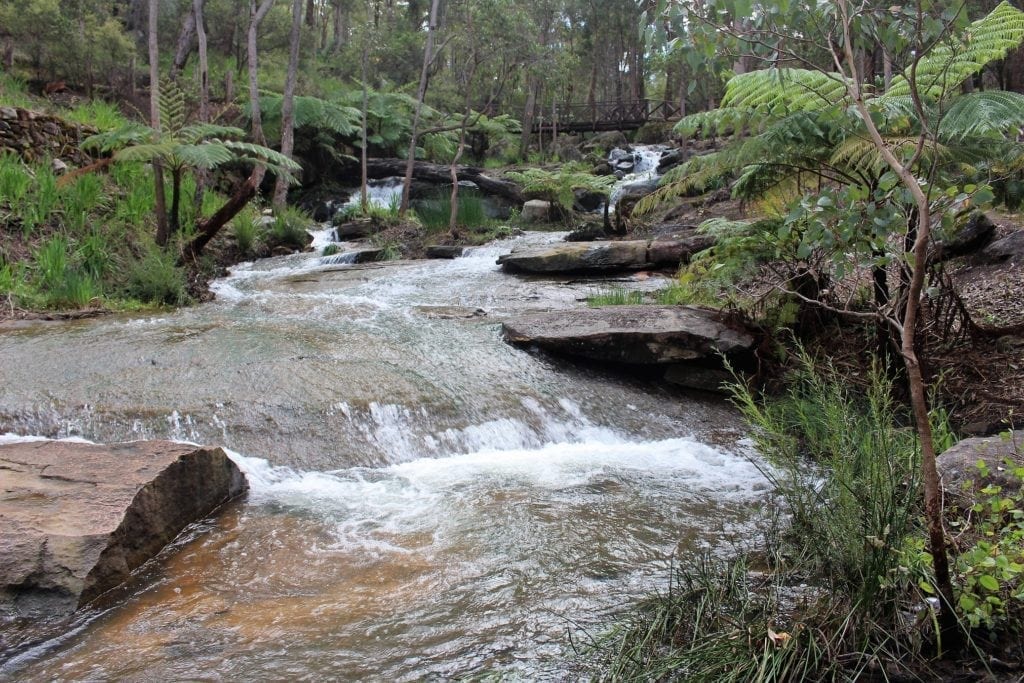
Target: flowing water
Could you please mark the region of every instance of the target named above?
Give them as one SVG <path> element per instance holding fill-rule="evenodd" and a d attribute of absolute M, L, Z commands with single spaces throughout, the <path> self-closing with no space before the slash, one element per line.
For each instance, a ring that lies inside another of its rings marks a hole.
<path fill-rule="evenodd" d="M 744 541 L 751 508 L 764 498 L 765 482 L 746 456 L 734 413 L 719 404 L 657 390 L 642 382 L 509 347 L 500 340 L 500 319 L 523 312 L 574 307 L 605 284 L 517 278 L 498 272 L 494 258 L 514 246 L 549 242 L 560 236 L 531 234 L 448 261 L 399 262 L 361 266 L 329 266 L 308 253 L 242 266 L 216 285 L 217 301 L 173 313 L 29 326 L 0 332 L 0 432 L 104 441 L 166 437 L 227 446 L 253 487 L 248 498 L 193 530 L 139 576 L 112 607 L 88 612 L 77 630 L 8 662 L 0 677 L 41 680 L 445 679 L 493 673 L 552 681 L 576 676 L 568 637 L 595 633 L 632 599 L 665 584 L 670 558 Z M 657 277 L 614 283 L 629 288 L 654 288 Z"/>

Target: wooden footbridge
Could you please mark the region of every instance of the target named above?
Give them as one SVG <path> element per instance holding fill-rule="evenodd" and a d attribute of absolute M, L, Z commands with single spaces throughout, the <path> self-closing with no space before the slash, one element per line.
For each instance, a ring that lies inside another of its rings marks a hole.
<path fill-rule="evenodd" d="M 587 132 L 635 130 L 652 121 L 677 121 L 681 116 L 681 109 L 678 103 L 655 100 L 642 100 L 627 102 L 602 102 L 564 105 L 556 107 L 554 112 L 546 112 L 547 116 L 539 115 L 532 125 L 532 133 L 573 132 Z"/>

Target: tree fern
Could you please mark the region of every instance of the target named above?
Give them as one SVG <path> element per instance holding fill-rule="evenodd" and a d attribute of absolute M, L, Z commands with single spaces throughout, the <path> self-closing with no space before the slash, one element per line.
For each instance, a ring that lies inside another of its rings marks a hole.
<path fill-rule="evenodd" d="M 1024 42 L 1024 13 L 1004 0 L 988 15 L 972 23 L 962 34 L 934 47 L 918 63 L 916 77 L 918 88 L 921 94 L 933 99 L 938 99 L 950 92 L 959 88 L 965 80 L 992 62 L 1001 59 Z M 909 71 L 894 78 L 886 96 L 901 96 L 910 94 Z"/>
<path fill-rule="evenodd" d="M 840 74 L 792 68 L 771 68 L 738 75 L 729 80 L 722 103 L 723 107 L 744 110 L 759 114 L 767 114 L 775 117 L 787 115 L 794 112 L 813 111 L 843 103 L 847 96 L 847 80 Z"/>
<path fill-rule="evenodd" d="M 985 91 L 967 94 L 959 97 L 952 103 L 942 120 L 939 135 L 945 139 L 964 140 L 971 137 L 981 137 L 1004 136 L 1007 132 L 1024 127 L 1024 95 L 1018 93 L 1003 91 Z"/>

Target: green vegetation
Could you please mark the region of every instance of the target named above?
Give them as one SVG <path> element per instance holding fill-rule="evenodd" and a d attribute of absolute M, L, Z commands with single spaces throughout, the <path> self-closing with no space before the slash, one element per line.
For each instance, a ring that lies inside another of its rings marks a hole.
<path fill-rule="evenodd" d="M 417 202 L 415 208 L 415 212 L 425 229 L 429 232 L 434 233 L 448 230 L 450 222 L 451 212 L 450 194 L 445 192 L 439 192 L 435 197 Z M 484 199 L 478 192 L 460 190 L 458 196 L 457 225 L 464 227 L 474 232 L 485 231 L 492 222 L 486 213 Z"/>
<path fill-rule="evenodd" d="M 851 388 L 845 375 L 802 354 L 782 396 L 757 398 L 743 385 L 734 386 L 734 398 L 750 424 L 758 450 L 769 462 L 763 469 L 783 507 L 760 521 L 766 538 L 760 547 L 728 561 L 686 557 L 673 571 L 668 592 L 646 600 L 590 646 L 600 662 L 600 678 L 607 680 L 658 680 L 667 675 L 691 681 L 748 680 L 854 680 L 872 670 L 883 669 L 891 676 L 928 675 L 935 613 L 930 562 L 925 560 L 919 441 L 905 426 L 909 416 L 892 398 L 893 383 L 876 367 L 870 374 L 865 394 Z M 991 521 L 977 521 L 983 550 L 964 553 L 958 561 L 957 592 L 969 605 L 978 606 L 978 565 L 994 579 L 995 567 L 1005 568 L 997 584 L 984 578 L 985 589 L 1010 604 L 1021 587 L 1019 577 L 1021 544 L 1019 498 L 1000 498 L 982 503 L 978 510 L 992 511 Z M 954 440 L 941 414 L 933 415 L 937 437 L 946 444 Z M 962 624 L 969 636 L 977 625 L 1010 627 L 1010 622 L 979 619 Z M 993 536 L 1006 545 L 992 554 Z"/>
<path fill-rule="evenodd" d="M 643 292 L 633 291 L 628 291 L 620 286 L 609 290 L 594 294 L 587 297 L 587 305 L 591 307 L 596 307 L 626 305 L 637 305 L 645 303 L 645 298 Z"/>
<path fill-rule="evenodd" d="M 568 163 L 553 171 L 533 168 L 507 174 L 509 178 L 521 184 L 525 193 L 536 196 L 551 202 L 553 206 L 557 206 L 567 215 L 571 213 L 575 200 L 575 192 L 580 191 L 598 193 L 607 198 L 615 181 L 614 176 L 594 176 L 584 164 Z"/>

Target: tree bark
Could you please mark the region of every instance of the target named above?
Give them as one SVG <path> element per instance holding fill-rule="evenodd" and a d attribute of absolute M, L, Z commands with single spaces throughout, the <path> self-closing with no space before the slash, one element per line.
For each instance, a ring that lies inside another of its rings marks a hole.
<path fill-rule="evenodd" d="M 209 71 L 208 67 L 207 38 L 204 20 L 204 8 L 205 0 L 193 0 L 192 10 L 196 19 L 196 30 L 199 66 L 199 84 L 200 88 L 198 120 L 203 123 L 208 123 L 210 119 L 209 84 Z M 204 194 L 209 182 L 209 173 L 203 169 L 196 169 L 196 188 L 193 202 L 196 216 L 200 216 Z"/>
<path fill-rule="evenodd" d="M 158 19 L 159 5 L 158 0 L 149 0 L 148 37 L 148 51 L 150 79 L 150 126 L 157 131 L 157 138 L 161 129 L 159 75 Z M 166 246 L 169 238 L 169 232 L 162 162 L 154 160 L 152 164 L 154 175 L 155 207 L 157 223 L 156 244 L 162 247 Z"/>
<path fill-rule="evenodd" d="M 196 18 L 194 7 L 190 7 L 185 15 L 176 45 L 174 57 L 170 68 L 169 77 L 173 80 L 177 80 L 185 66 L 191 53 L 196 33 Z"/>
<path fill-rule="evenodd" d="M 249 92 L 251 115 L 252 136 L 255 143 L 266 146 L 266 140 L 262 126 L 262 118 L 259 103 L 258 70 L 258 46 L 257 41 L 259 25 L 272 7 L 274 0 L 262 0 L 258 8 L 255 0 L 250 0 L 250 22 L 247 35 L 247 49 Z"/>
<path fill-rule="evenodd" d="M 333 25 L 333 41 L 331 49 L 332 54 L 337 54 L 341 49 L 345 41 L 347 33 L 347 10 L 345 0 L 335 0 L 334 4 Z"/>
<path fill-rule="evenodd" d="M 438 14 L 439 0 L 432 0 L 428 29 L 420 78 L 417 94 L 417 100 L 412 122 L 406 170 L 405 169 L 401 203 L 398 214 L 403 218 L 408 210 L 413 167 L 418 137 L 418 125 L 427 88 L 430 64 L 433 58 L 432 54 Z"/>
<path fill-rule="evenodd" d="M 294 147 L 294 95 L 299 59 L 299 50 L 301 31 L 302 0 L 293 0 L 293 12 L 289 48 L 289 60 L 283 95 L 281 120 L 281 153 L 291 158 Z M 288 187 L 288 181 L 280 176 L 276 179 L 273 197 L 273 205 L 276 211 L 282 209 L 286 203 Z"/>

